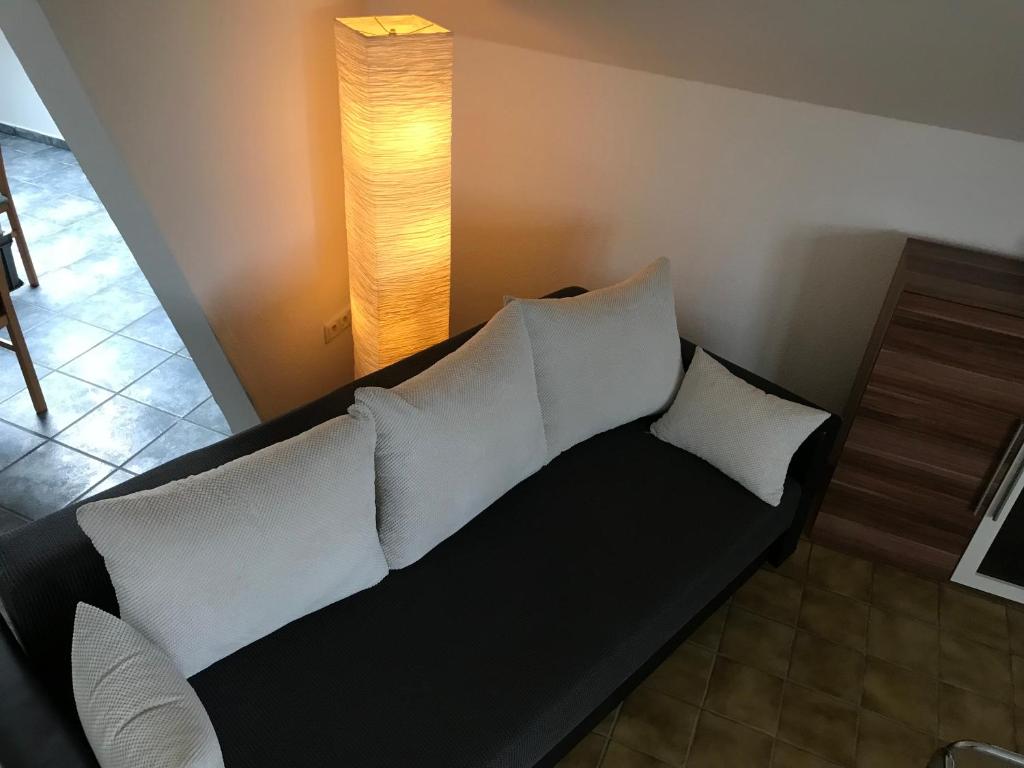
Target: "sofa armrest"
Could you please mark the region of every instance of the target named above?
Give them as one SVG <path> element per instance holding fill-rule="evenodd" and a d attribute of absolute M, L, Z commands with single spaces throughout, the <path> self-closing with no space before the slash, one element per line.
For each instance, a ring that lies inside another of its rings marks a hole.
<path fill-rule="evenodd" d="M 98 768 L 96 760 L 76 718 L 56 704 L 35 675 L 31 673 L 24 655 L 4 622 L 0 622 L 0 741 L 0 764 L 5 768 Z"/>

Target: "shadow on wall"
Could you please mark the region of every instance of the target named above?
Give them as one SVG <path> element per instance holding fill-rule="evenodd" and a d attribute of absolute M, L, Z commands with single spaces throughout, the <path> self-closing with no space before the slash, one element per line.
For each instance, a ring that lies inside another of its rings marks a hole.
<path fill-rule="evenodd" d="M 787 237 L 757 294 L 762 306 L 736 320 L 744 327 L 732 329 L 746 336 L 745 349 L 754 350 L 752 359 L 741 361 L 831 410 L 842 411 L 907 236 L 897 231 L 818 228 Z M 624 263 L 609 248 L 609 231 L 594 220 L 550 217 L 550 212 L 527 210 L 461 210 L 454 226 L 453 283 L 452 333 L 456 333 L 490 317 L 501 307 L 503 293 L 527 297 L 539 296 L 566 285 L 579 284 L 592 289 L 609 281 L 597 276 L 623 273 Z M 698 343 L 714 343 L 701 337 L 700 320 L 688 316 L 689 304 L 679 293 L 681 280 L 699 280 L 699 274 L 686 274 L 684 265 L 674 259 L 680 319 L 685 332 Z M 686 289 L 700 293 L 717 288 L 690 284 Z M 649 261 L 646 255 L 634 267 L 639 268 Z"/>
<path fill-rule="evenodd" d="M 308 157 L 310 195 L 316 240 L 329 246 L 318 252 L 319 268 L 315 274 L 329 273 L 341 264 L 344 283 L 343 302 L 348 303 L 344 189 L 337 67 L 334 54 L 334 18 L 356 15 L 362 12 L 361 4 L 348 0 L 329 0 L 308 14 L 303 24 L 306 28 L 306 39 L 320 41 L 319 56 L 307 56 L 303 64 L 306 87 L 307 139 L 305 147 Z"/>
<path fill-rule="evenodd" d="M 833 410 L 842 411 L 906 240 L 906 233 L 878 230 L 816 229 L 784 240 L 784 256 L 777 271 L 777 285 L 764 293 L 774 297 L 771 307 L 765 306 L 763 328 L 774 330 L 763 341 L 776 363 L 779 379 L 791 388 Z"/>
<path fill-rule="evenodd" d="M 453 302 L 450 326 L 453 335 L 486 319 L 501 308 L 504 294 L 530 298 L 544 295 L 564 286 L 581 284 L 587 288 L 597 288 L 598 284 L 587 284 L 586 276 L 615 270 L 606 244 L 608 232 L 595 220 L 552 216 L 550 210 L 518 210 L 476 209 L 461 205 L 453 222 L 452 295 L 458 299 Z"/>
<path fill-rule="evenodd" d="M 207 310 L 264 421 L 335 389 L 353 378 L 352 339 L 347 332 L 325 346 L 321 325 L 349 304 L 337 72 L 334 55 L 334 18 L 358 14 L 362 5 L 354 0 L 306 0 L 292 4 L 267 5 L 232 33 L 233 45 L 244 51 L 227 60 L 214 59 L 218 80 L 211 85 L 210 102 L 225 101 L 212 86 L 230 87 L 233 82 L 252 84 L 240 71 L 256 73 L 264 97 L 245 114 L 257 124 L 246 128 L 217 166 L 236 170 L 232 184 L 218 184 L 217 206 L 231 206 L 251 195 L 267 195 L 255 201 L 249 216 L 233 216 L 222 223 L 239 228 L 229 245 L 236 266 L 223 268 L 215 281 L 203 277 Z M 264 73 L 265 56 L 247 42 L 277 27 L 281 37 L 275 44 L 282 62 Z"/>

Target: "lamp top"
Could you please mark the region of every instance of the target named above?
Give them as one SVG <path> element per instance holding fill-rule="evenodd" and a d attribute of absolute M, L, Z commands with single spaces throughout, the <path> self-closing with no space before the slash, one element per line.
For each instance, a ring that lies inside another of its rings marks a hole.
<path fill-rule="evenodd" d="M 450 34 L 449 30 L 422 17 L 415 15 L 388 15 L 383 16 L 348 17 L 338 18 L 337 22 L 366 37 L 378 37 L 446 34 Z"/>

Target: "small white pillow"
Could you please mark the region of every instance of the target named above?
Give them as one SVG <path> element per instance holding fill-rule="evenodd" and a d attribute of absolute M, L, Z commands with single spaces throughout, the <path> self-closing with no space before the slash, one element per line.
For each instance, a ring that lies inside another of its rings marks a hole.
<path fill-rule="evenodd" d="M 532 300 L 514 300 L 523 310 L 533 354 L 539 399 L 545 427 L 549 460 L 589 437 L 667 408 L 675 393 L 682 370 L 680 345 L 669 262 L 662 257 L 624 282 L 575 297 Z"/>
<path fill-rule="evenodd" d="M 508 490 L 541 467 L 546 460 L 546 445 L 529 343 L 519 307 L 511 304 L 500 311 L 472 339 L 431 367 L 391 389 L 368 387 L 356 390 L 354 411 L 365 407 L 372 415 L 377 431 L 377 490 L 380 539 L 391 569 L 407 567 L 459 529 Z"/>
<path fill-rule="evenodd" d="M 378 583 L 389 572 L 376 530 L 374 454 L 375 434 L 370 419 L 341 416 L 298 435 L 213 469 L 154 489 L 84 505 L 77 510 L 78 522 L 105 560 L 123 618 L 169 654 L 186 678 L 292 621 Z"/>
<path fill-rule="evenodd" d="M 223 768 L 224 764 L 218 739 L 204 706 L 193 689 L 168 656 L 123 621 L 88 604 L 79 603 L 76 611 L 71 657 L 73 691 L 78 712 L 87 738 L 100 765 L 105 768 Z"/>
<path fill-rule="evenodd" d="M 768 394 L 734 375 L 698 347 L 671 407 L 650 429 L 655 436 L 702 458 L 769 504 L 776 507 L 781 501 L 789 465 L 793 456 L 805 439 L 829 417 L 826 412 Z"/>

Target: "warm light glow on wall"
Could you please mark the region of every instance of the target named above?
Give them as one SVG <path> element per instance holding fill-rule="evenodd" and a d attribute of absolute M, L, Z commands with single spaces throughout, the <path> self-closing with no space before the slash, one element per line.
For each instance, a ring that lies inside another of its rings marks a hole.
<path fill-rule="evenodd" d="M 452 37 L 449 31 L 417 16 L 337 18 L 335 33 L 340 92 L 347 238 L 356 376 L 365 375 L 449 336 L 452 65 Z"/>

